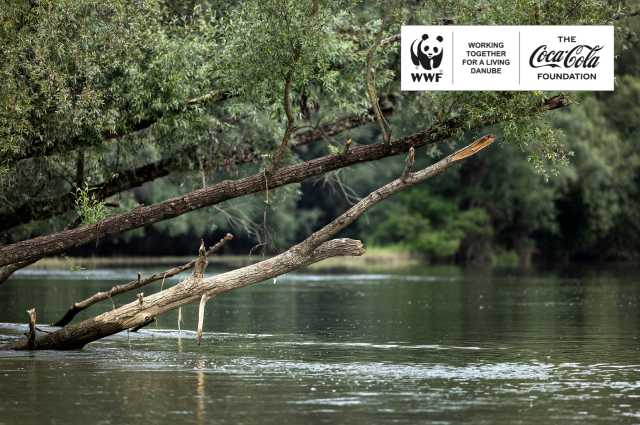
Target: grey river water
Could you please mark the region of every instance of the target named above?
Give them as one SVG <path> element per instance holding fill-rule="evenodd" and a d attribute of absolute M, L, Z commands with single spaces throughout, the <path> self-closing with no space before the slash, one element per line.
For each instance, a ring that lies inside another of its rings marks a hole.
<path fill-rule="evenodd" d="M 77 352 L 0 353 L 0 424 L 304 424 L 327 423 L 364 424 L 461 424 L 503 424 L 640 423 L 640 271 L 627 269 L 520 275 L 505 273 L 482 274 L 449 268 L 419 268 L 391 274 L 329 274 L 305 271 L 213 299 L 207 308 L 204 343 L 198 347 L 194 333 L 197 312 L 192 306 L 184 310 L 183 332 L 177 332 L 177 315 L 172 312 L 139 333 L 120 334 L 92 344 Z M 26 270 L 0 288 L 0 344 L 23 337 L 26 307 L 36 306 L 41 322 L 56 320 L 73 301 L 131 278 L 137 270 L 104 269 L 72 272 L 63 270 Z M 111 308 L 108 301 L 94 308 L 91 313 Z M 133 298 L 129 296 L 114 299 L 117 305 Z M 148 294 L 159 289 L 159 284 L 145 289 Z"/>

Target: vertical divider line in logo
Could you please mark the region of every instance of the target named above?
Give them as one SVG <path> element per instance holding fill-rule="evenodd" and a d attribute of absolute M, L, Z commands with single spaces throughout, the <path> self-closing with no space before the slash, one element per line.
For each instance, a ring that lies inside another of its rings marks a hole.
<path fill-rule="evenodd" d="M 518 85 L 522 84 L 521 83 L 521 33 L 519 29 L 518 34 Z"/>
<path fill-rule="evenodd" d="M 452 86 L 454 83 L 454 74 L 455 70 L 454 63 L 454 34 L 452 30 L 451 35 L 451 58 L 452 65 L 451 69 L 452 81 Z"/>

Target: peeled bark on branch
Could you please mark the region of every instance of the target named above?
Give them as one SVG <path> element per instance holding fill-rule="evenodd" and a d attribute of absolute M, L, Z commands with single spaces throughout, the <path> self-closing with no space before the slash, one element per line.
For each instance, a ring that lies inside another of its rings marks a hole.
<path fill-rule="evenodd" d="M 37 317 L 35 308 L 32 308 L 26 311 L 29 318 L 28 324 L 29 326 L 29 330 L 26 334 L 27 338 L 27 346 L 29 350 L 35 349 L 36 333 L 36 323 Z"/>
<path fill-rule="evenodd" d="M 143 326 L 162 314 L 185 305 L 208 299 L 229 291 L 260 282 L 292 271 L 330 257 L 361 255 L 365 252 L 361 242 L 350 239 L 331 239 L 339 232 L 352 223 L 371 207 L 395 193 L 421 182 L 428 178 L 441 173 L 454 164 L 469 156 L 488 146 L 495 140 L 495 136 L 485 136 L 467 147 L 418 172 L 406 174 L 374 191 L 330 223 L 314 233 L 302 242 L 279 255 L 252 265 L 207 278 L 202 278 L 195 274 L 171 288 L 146 297 L 141 301 L 134 301 L 118 308 L 74 325 L 69 325 L 57 331 L 38 337 L 30 347 L 24 340 L 9 347 L 16 350 L 35 349 L 78 349 L 91 342 L 127 329 Z"/>
<path fill-rule="evenodd" d="M 100 291 L 81 301 L 74 303 L 64 315 L 63 317 L 53 324 L 53 326 L 64 326 L 70 323 L 77 314 L 91 306 L 99 302 L 104 301 L 120 294 L 140 288 L 151 283 L 171 277 L 190 269 L 194 267 L 199 260 L 193 260 L 185 264 L 169 269 L 163 272 L 153 274 L 147 278 L 133 280 L 125 284 L 117 285 L 106 291 Z M 213 254 L 219 251 L 226 242 L 233 239 L 233 235 L 227 234 L 224 238 L 206 251 L 205 256 Z"/>
<path fill-rule="evenodd" d="M 178 216 L 188 212 L 246 195 L 262 192 L 266 186 L 271 189 L 294 183 L 338 169 L 359 163 L 371 161 L 399 154 L 408 150 L 411 145 L 415 148 L 446 140 L 457 132 L 462 124 L 456 120 L 449 120 L 430 128 L 387 144 L 378 144 L 353 147 L 345 153 L 329 155 L 281 168 L 268 175 L 262 172 L 235 180 L 225 180 L 205 188 L 149 206 L 142 207 L 106 218 L 98 223 L 35 238 L 0 247 L 0 266 L 59 253 L 71 248 L 109 235 L 113 235 Z M 566 104 L 563 96 L 555 96 L 536 109 L 541 110 L 555 109 Z M 485 121 L 482 125 L 494 124 L 496 119 Z"/>

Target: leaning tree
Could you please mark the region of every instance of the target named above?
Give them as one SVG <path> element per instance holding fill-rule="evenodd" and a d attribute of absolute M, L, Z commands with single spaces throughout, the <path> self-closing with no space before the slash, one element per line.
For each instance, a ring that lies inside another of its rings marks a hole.
<path fill-rule="evenodd" d="M 333 238 L 370 207 L 397 192 L 437 174 L 491 144 L 496 137 L 480 135 L 487 130 L 498 134 L 502 143 L 517 143 L 542 173 L 549 163 L 565 161 L 568 155 L 547 122 L 548 113 L 571 103 L 565 94 L 532 92 L 405 93 L 399 92 L 399 30 L 401 24 L 586 24 L 614 22 L 634 13 L 624 2 L 537 0 L 407 2 L 297 1 L 172 1 L 25 0 L 1 5 L 0 37 L 4 59 L 0 66 L 0 197 L 0 284 L 17 270 L 45 257 L 149 225 L 211 209 L 218 218 L 247 231 L 266 252 L 276 251 L 277 217 L 272 204 L 296 197 L 290 187 L 320 176 L 340 185 L 337 170 L 398 156 L 406 162 L 399 176 L 374 191 L 300 243 L 257 264 L 205 279 L 206 249 L 203 245 L 198 259 L 172 271 L 194 268 L 194 275 L 175 286 L 152 295 L 141 292 L 133 302 L 75 325 L 60 319 L 61 330 L 37 337 L 35 311 L 31 311 L 32 333 L 14 348 L 74 348 L 122 330 L 140 328 L 164 312 L 199 301 L 201 313 L 207 300 L 223 292 L 265 280 L 332 256 L 363 254 L 360 241 Z M 140 205 L 134 189 L 144 184 L 161 186 L 163 197 L 148 205 Z M 236 214 L 225 209 L 235 199 L 252 196 L 252 214 Z M 115 287 L 119 294 L 171 275 L 169 271 Z M 75 306 L 85 308 L 112 295 L 110 291 Z M 444 157 L 430 166 L 419 165 L 436 156 Z M 469 144 L 455 151 L 455 143 Z"/>

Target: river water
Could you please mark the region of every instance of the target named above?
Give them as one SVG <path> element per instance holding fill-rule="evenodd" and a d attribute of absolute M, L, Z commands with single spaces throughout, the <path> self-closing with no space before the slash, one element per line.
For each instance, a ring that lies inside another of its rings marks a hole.
<path fill-rule="evenodd" d="M 198 347 L 194 333 L 197 312 L 194 307 L 184 308 L 182 331 L 177 331 L 177 314 L 171 313 L 137 333 L 123 333 L 92 344 L 77 352 L 0 353 L 0 424 L 206 424 L 304 424 L 327 423 L 366 424 L 461 424 L 503 424 L 640 423 L 640 272 L 636 270 L 580 271 L 526 275 L 468 272 L 450 268 L 419 268 L 391 274 L 335 274 L 307 272 L 293 274 L 213 299 L 207 308 L 204 343 Z M 23 337 L 26 307 L 36 306 L 42 323 L 55 321 L 73 301 L 131 278 L 136 270 L 107 269 L 82 271 L 26 270 L 0 288 L 0 344 Z M 93 308 L 92 313 L 112 308 L 110 301 Z M 113 299 L 117 305 L 133 299 L 133 295 Z M 145 288 L 146 294 L 158 290 L 160 284 Z"/>

